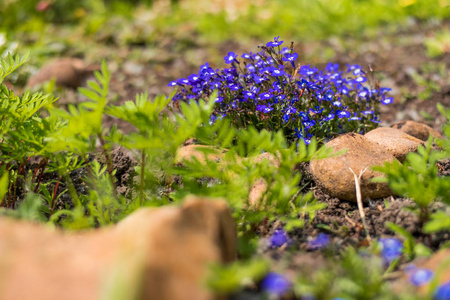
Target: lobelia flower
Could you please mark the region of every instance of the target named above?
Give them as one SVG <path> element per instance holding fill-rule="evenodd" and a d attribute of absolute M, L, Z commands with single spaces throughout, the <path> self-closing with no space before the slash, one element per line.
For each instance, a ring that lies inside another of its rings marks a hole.
<path fill-rule="evenodd" d="M 255 53 L 245 53 L 240 56 L 247 61 L 240 65 L 236 53 L 230 52 L 223 58 L 230 67 L 215 70 L 206 63 L 200 67 L 198 73 L 169 83 L 172 87 L 181 86 L 173 98 L 174 101 L 205 100 L 217 89 L 215 114 L 228 117 L 237 126 L 253 125 L 258 129 L 283 130 L 289 142 L 296 142 L 300 139 L 309 144 L 313 136 L 323 139 L 327 139 L 337 134 L 352 131 L 368 131 L 377 127 L 380 122 L 378 104 L 388 105 L 394 100 L 386 94 L 391 90 L 383 87 L 375 88 L 366 85 L 367 79 L 363 68 L 358 65 L 348 65 L 346 71 L 339 71 L 340 67 L 335 63 L 328 63 L 323 71 L 310 65 L 302 65 L 297 71 L 285 67 L 291 65 L 295 68 L 299 55 L 289 47 L 280 48 L 283 42 L 277 36 L 274 40 L 261 47 L 262 51 Z"/>
<path fill-rule="evenodd" d="M 273 248 L 278 248 L 283 246 L 284 245 L 289 243 L 290 242 L 290 238 L 289 237 L 284 230 L 280 229 L 276 229 L 273 234 L 269 239 L 269 246 Z"/>
<path fill-rule="evenodd" d="M 408 276 L 409 282 L 415 286 L 421 286 L 431 281 L 431 280 L 434 276 L 434 272 L 429 269 L 423 268 L 417 268 L 409 272 Z"/>
<path fill-rule="evenodd" d="M 437 288 L 434 294 L 434 300 L 450 300 L 450 280 L 441 285 Z"/>
<path fill-rule="evenodd" d="M 396 238 L 381 238 L 378 240 L 382 247 L 381 254 L 383 258 L 386 263 L 390 263 L 395 259 L 399 258 L 402 254 L 403 248 L 403 243 L 399 240 Z"/>
<path fill-rule="evenodd" d="M 327 234 L 323 233 L 319 233 L 316 238 L 313 239 L 308 241 L 307 245 L 308 249 L 313 250 L 317 250 L 321 249 L 325 247 L 329 244 L 330 240 L 329 236 Z"/>
<path fill-rule="evenodd" d="M 264 278 L 261 283 L 261 289 L 267 293 L 272 294 L 279 296 L 283 295 L 284 294 L 290 290 L 291 286 L 291 282 L 281 274 L 273 272 L 269 272 Z"/>

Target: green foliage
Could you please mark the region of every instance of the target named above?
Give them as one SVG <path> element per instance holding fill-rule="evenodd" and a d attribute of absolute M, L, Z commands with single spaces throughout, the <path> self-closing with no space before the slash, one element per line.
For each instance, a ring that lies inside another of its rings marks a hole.
<path fill-rule="evenodd" d="M 427 55 L 432 58 L 437 57 L 446 53 L 449 52 L 450 42 L 450 31 L 446 30 L 443 30 L 443 31 L 436 33 L 435 36 L 426 39 L 424 43 L 427 49 Z"/>
<path fill-rule="evenodd" d="M 250 286 L 255 284 L 260 281 L 269 270 L 269 264 L 267 261 L 259 259 L 254 259 L 249 261 L 238 261 L 225 266 L 221 265 L 214 265 L 210 267 L 210 274 L 207 279 L 207 285 L 215 292 L 219 294 L 229 294 Z"/>

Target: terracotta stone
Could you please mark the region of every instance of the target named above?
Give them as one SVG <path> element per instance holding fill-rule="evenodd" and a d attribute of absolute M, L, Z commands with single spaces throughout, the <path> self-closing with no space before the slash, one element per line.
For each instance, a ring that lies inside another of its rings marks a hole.
<path fill-rule="evenodd" d="M 217 162 L 221 161 L 226 151 L 217 149 L 211 146 L 205 145 L 186 145 L 188 146 L 183 146 L 178 149 L 175 156 L 175 163 L 182 163 L 183 160 L 189 160 L 194 157 L 204 164 L 206 163 L 206 157 L 210 160 L 213 160 Z M 205 152 L 201 150 L 203 149 L 211 151 L 214 151 L 214 153 L 207 153 L 205 157 Z"/>
<path fill-rule="evenodd" d="M 379 127 L 363 135 L 369 140 L 380 145 L 383 148 L 391 153 L 402 163 L 405 159 L 407 154 L 411 152 L 415 152 L 420 145 L 424 145 L 423 141 L 410 135 L 405 133 L 398 129 L 386 127 Z"/>
<path fill-rule="evenodd" d="M 326 145 L 333 148 L 335 154 L 344 149 L 348 149 L 346 153 L 338 156 L 321 159 L 311 159 L 310 166 L 311 173 L 317 184 L 323 188 L 329 195 L 343 200 L 356 201 L 356 196 L 354 174 L 348 169 L 351 168 L 358 176 L 363 169 L 367 168 L 361 179 L 361 190 L 363 200 L 380 198 L 392 195 L 391 191 L 385 183 L 376 183 L 370 182 L 371 178 L 382 176 L 382 174 L 371 170 L 370 167 L 376 165 L 382 165 L 386 162 L 391 162 L 397 159 L 394 156 L 375 143 L 371 142 L 363 136 L 355 133 L 350 133 L 340 136 L 330 141 Z"/>
<path fill-rule="evenodd" d="M 67 233 L 44 226 L 2 217 L 0 221 L 0 299 L 42 300 L 57 299 L 73 300 L 84 299 L 113 299 L 122 294 L 126 299 L 164 299 L 168 300 L 187 299 L 218 299 L 207 290 L 203 281 L 210 263 L 225 263 L 233 261 L 236 255 L 236 237 L 234 223 L 225 202 L 191 197 L 180 207 L 168 206 L 154 209 L 142 208 L 111 228 L 104 228 L 87 232 Z"/>
<path fill-rule="evenodd" d="M 46 65 L 30 78 L 27 84 L 30 88 L 51 80 L 54 78 L 56 85 L 72 88 L 77 88 L 84 85 L 88 77 L 92 76 L 95 71 L 100 69 L 98 65 L 93 65 L 89 66 L 85 64 L 83 60 L 75 58 L 61 58 Z"/>
<path fill-rule="evenodd" d="M 410 292 L 413 288 L 419 295 L 425 295 L 429 294 L 429 284 L 425 284 L 419 287 L 416 287 L 409 282 L 409 278 L 413 272 L 414 268 L 423 268 L 431 270 L 438 278 L 438 286 L 446 282 L 450 282 L 450 249 L 442 249 L 438 251 L 428 258 L 418 258 L 413 261 L 409 264 L 409 268 L 403 272 L 402 276 L 393 282 L 393 287 L 396 292 L 401 293 L 404 289 L 408 289 Z"/>
<path fill-rule="evenodd" d="M 425 124 L 419 122 L 407 120 L 408 121 L 404 121 L 398 122 L 396 123 L 391 126 L 393 128 L 398 129 L 405 133 L 417 138 L 423 141 L 427 141 L 429 136 L 432 135 L 436 138 L 442 138 L 442 135 L 438 132 L 429 126 Z"/>
<path fill-rule="evenodd" d="M 267 191 L 268 187 L 268 185 L 265 179 L 263 178 L 258 178 L 253 183 L 249 192 L 249 202 L 250 206 L 256 206 L 262 200 L 263 194 Z"/>

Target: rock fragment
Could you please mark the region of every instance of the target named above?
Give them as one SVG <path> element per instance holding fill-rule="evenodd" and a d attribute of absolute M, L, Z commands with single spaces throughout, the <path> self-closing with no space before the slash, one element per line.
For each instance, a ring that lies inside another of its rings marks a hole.
<path fill-rule="evenodd" d="M 4 217 L 0 218 L 0 276 L 2 280 L 0 299 L 42 300 L 46 299 L 85 300 L 111 299 L 126 291 L 126 298 L 137 299 L 183 300 L 194 299 L 204 300 L 217 299 L 204 285 L 203 281 L 211 263 L 225 263 L 233 261 L 236 256 L 236 236 L 234 222 L 225 202 L 211 199 L 189 197 L 181 207 L 169 206 L 154 209 L 142 208 L 120 222 L 116 226 L 83 233 L 65 233 L 40 225 L 11 219 Z"/>
<path fill-rule="evenodd" d="M 77 88 L 85 85 L 87 79 L 96 71 L 100 69 L 98 65 L 86 65 L 83 60 L 75 58 L 62 58 L 53 61 L 46 65 L 30 78 L 27 84 L 27 86 L 31 88 L 37 85 L 43 84 L 45 82 L 55 79 L 56 85 L 72 88 Z"/>
<path fill-rule="evenodd" d="M 393 128 L 398 129 L 405 133 L 417 138 L 423 141 L 427 141 L 429 136 L 432 135 L 436 138 L 442 138 L 442 135 L 431 127 L 425 124 L 419 122 L 407 120 L 408 121 L 404 121 L 398 122 L 396 123 L 391 126 Z"/>
<path fill-rule="evenodd" d="M 415 152 L 420 145 L 424 145 L 423 141 L 410 135 L 405 133 L 398 129 L 386 127 L 379 127 L 365 134 L 364 137 L 373 142 L 379 145 L 384 149 L 389 152 L 393 155 L 402 163 L 405 159 L 407 154 L 411 152 Z"/>
<path fill-rule="evenodd" d="M 392 193 L 387 184 L 370 182 L 371 178 L 382 176 L 382 173 L 371 170 L 371 167 L 375 165 L 382 165 L 386 162 L 391 162 L 397 159 L 393 155 L 386 151 L 379 145 L 370 141 L 363 136 L 355 133 L 350 133 L 339 136 L 327 143 L 326 146 L 332 147 L 335 153 L 347 148 L 347 152 L 341 155 L 322 159 L 311 159 L 310 166 L 311 173 L 317 184 L 325 190 L 330 196 L 349 201 L 356 201 L 356 197 L 354 176 L 349 168 L 351 168 L 358 176 L 362 170 L 366 169 L 361 178 L 361 190 L 363 200 L 381 198 L 391 195 Z"/>

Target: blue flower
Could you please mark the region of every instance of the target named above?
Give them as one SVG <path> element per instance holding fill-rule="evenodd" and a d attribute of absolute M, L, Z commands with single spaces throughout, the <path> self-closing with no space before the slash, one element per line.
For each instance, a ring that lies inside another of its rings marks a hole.
<path fill-rule="evenodd" d="M 330 239 L 328 235 L 324 233 L 319 233 L 317 237 L 313 239 L 308 241 L 307 246 L 308 248 L 312 250 L 316 250 L 321 249 L 328 245 L 330 241 Z"/>
<path fill-rule="evenodd" d="M 330 120 L 333 120 L 335 118 L 335 114 L 333 113 L 329 113 L 326 117 L 321 120 L 322 122 L 326 122 Z"/>
<path fill-rule="evenodd" d="M 290 62 L 293 68 L 295 68 L 295 61 L 297 60 L 298 56 L 298 54 L 296 53 L 285 53 L 283 58 L 281 59 L 284 61 Z"/>
<path fill-rule="evenodd" d="M 437 288 L 434 294 L 434 300 L 450 300 L 450 280 L 441 285 Z"/>
<path fill-rule="evenodd" d="M 171 81 L 167 86 L 171 87 L 177 85 L 178 84 L 177 80 L 173 80 L 175 81 Z"/>
<path fill-rule="evenodd" d="M 288 236 L 284 230 L 280 229 L 276 229 L 272 236 L 269 239 L 270 248 L 271 247 L 277 248 L 281 247 L 289 242 L 290 240 Z"/>
<path fill-rule="evenodd" d="M 366 111 L 362 111 L 361 113 L 367 116 L 368 115 L 372 114 L 373 116 L 374 112 L 375 111 L 369 110 L 364 110 Z"/>
<path fill-rule="evenodd" d="M 381 102 L 384 106 L 385 105 L 393 103 L 394 100 L 393 97 L 387 97 L 389 98 L 385 98 L 381 100 Z"/>
<path fill-rule="evenodd" d="M 242 54 L 241 57 L 247 59 L 251 59 L 253 54 L 252 53 L 251 51 L 249 54 L 245 53 Z"/>
<path fill-rule="evenodd" d="M 282 70 L 277 69 L 273 69 L 271 73 L 272 76 L 282 76 L 284 75 L 284 71 Z"/>
<path fill-rule="evenodd" d="M 302 121 L 303 126 L 307 129 L 313 127 L 315 127 L 313 126 L 317 123 L 313 120 L 309 119 L 305 121 Z"/>
<path fill-rule="evenodd" d="M 226 64 L 230 64 L 236 60 L 237 55 L 233 52 L 228 52 L 227 56 L 224 57 L 224 61 L 225 59 Z"/>
<path fill-rule="evenodd" d="M 200 82 L 200 76 L 196 75 L 198 74 L 193 74 L 189 76 L 188 75 L 188 79 L 191 84 L 194 84 L 198 82 L 199 80 Z"/>
<path fill-rule="evenodd" d="M 362 76 L 358 76 L 360 77 L 356 77 L 355 80 L 354 78 L 355 82 L 359 83 L 363 83 L 367 81 L 366 77 Z"/>
<path fill-rule="evenodd" d="M 280 46 L 283 42 L 284 41 L 279 41 L 279 36 L 277 37 L 275 37 L 273 42 L 269 42 L 265 45 L 268 47 L 273 47 Z"/>
<path fill-rule="evenodd" d="M 224 98 L 225 97 L 217 97 L 216 99 L 215 97 L 215 102 L 218 103 L 219 103 L 223 102 Z"/>
<path fill-rule="evenodd" d="M 351 115 L 351 113 L 347 111 L 339 110 L 337 111 L 336 112 L 339 118 L 349 118 Z"/>
<path fill-rule="evenodd" d="M 270 93 L 266 92 L 265 93 L 261 93 L 259 96 L 259 99 L 262 100 L 267 100 L 272 98 L 274 96 Z"/>
<path fill-rule="evenodd" d="M 261 285 L 262 290 L 268 293 L 273 294 L 280 296 L 286 293 L 291 288 L 291 284 L 289 280 L 287 279 L 282 275 L 274 272 L 271 272 L 266 275 L 264 279 L 262 280 Z"/>
<path fill-rule="evenodd" d="M 356 115 L 358 114 L 354 113 L 354 116 L 348 119 L 352 121 L 361 120 L 361 118 Z"/>
<path fill-rule="evenodd" d="M 402 255 L 403 247 L 403 243 L 399 240 L 396 238 L 380 238 L 379 241 L 382 247 L 381 254 L 385 262 L 389 263 L 398 258 Z"/>
<path fill-rule="evenodd" d="M 425 268 L 416 268 L 415 270 L 411 271 L 408 277 L 409 278 L 409 282 L 415 286 L 421 286 L 427 283 L 432 279 L 434 275 L 433 271 L 430 270 Z"/>
<path fill-rule="evenodd" d="M 273 109 L 273 107 L 266 105 L 257 105 L 256 108 L 256 110 L 260 111 L 264 113 L 268 113 L 272 111 Z"/>
<path fill-rule="evenodd" d="M 189 80 L 185 78 L 179 78 L 177 82 L 181 85 L 189 84 Z"/>

